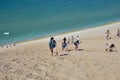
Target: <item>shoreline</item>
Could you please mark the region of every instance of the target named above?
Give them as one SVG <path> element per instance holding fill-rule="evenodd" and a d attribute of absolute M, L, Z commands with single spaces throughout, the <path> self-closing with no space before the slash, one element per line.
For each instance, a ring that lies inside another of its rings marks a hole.
<path fill-rule="evenodd" d="M 85 32 L 88 32 L 89 30 L 89 32 L 101 29 L 105 28 L 103 29 L 107 29 L 113 26 L 120 25 L 120 21 L 116 22 L 114 22 L 102 25 L 103 26 L 98 26 L 91 28 L 79 30 L 77 30 L 69 32 L 62 33 L 55 35 L 47 36 L 35 39 L 23 41 L 22 42 L 18 42 L 15 44 L 28 43 L 34 43 L 39 41 L 40 42 L 44 42 L 49 41 L 50 37 L 52 37 L 53 36 L 56 40 L 60 40 L 61 38 L 62 36 L 62 38 L 68 36 L 66 37 L 70 37 L 72 35 L 76 36 L 77 35 L 83 34 L 83 35 L 87 33 Z M 119 28 L 119 27 L 118 26 L 118 28 Z M 82 37 L 82 36 L 81 35 L 81 37 Z"/>
<path fill-rule="evenodd" d="M 62 38 L 65 37 L 71 37 L 72 35 L 77 36 L 75 35 L 80 35 L 81 34 L 80 38 L 81 37 L 83 37 L 82 34 L 84 35 L 88 32 L 97 31 L 95 30 L 104 29 L 102 28 L 106 29 L 112 27 L 110 26 L 120 25 L 120 21 L 116 21 L 118 22 L 114 22 L 108 23 L 103 25 L 90 28 L 78 30 L 75 30 L 71 31 L 58 34 L 47 36 L 45 36 L 43 37 L 30 40 L 27 40 L 14 43 L 18 45 L 23 44 L 35 43 L 40 42 L 48 42 L 51 36 L 52 37 L 53 36 L 56 40 L 60 40 L 61 38 L 62 36 Z M 11 44 L 7 44 L 5 45 L 9 45 Z"/>

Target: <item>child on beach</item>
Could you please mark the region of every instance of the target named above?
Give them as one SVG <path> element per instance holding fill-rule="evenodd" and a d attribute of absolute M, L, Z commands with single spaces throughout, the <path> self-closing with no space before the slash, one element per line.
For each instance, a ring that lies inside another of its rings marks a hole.
<path fill-rule="evenodd" d="M 111 39 L 110 35 L 111 35 L 110 31 L 108 29 L 106 33 L 105 31 L 106 37 L 107 40 Z"/>
<path fill-rule="evenodd" d="M 118 28 L 117 35 L 119 38 L 120 36 L 120 30 Z"/>
<path fill-rule="evenodd" d="M 67 41 L 66 37 L 63 38 L 62 47 L 62 51 L 66 48 L 67 50 L 67 42 L 65 41 Z"/>
<path fill-rule="evenodd" d="M 53 57 L 54 49 L 56 53 L 57 56 L 58 54 L 58 53 L 56 45 L 56 40 L 55 42 L 54 37 L 51 37 L 50 41 L 49 42 L 49 47 Z"/>

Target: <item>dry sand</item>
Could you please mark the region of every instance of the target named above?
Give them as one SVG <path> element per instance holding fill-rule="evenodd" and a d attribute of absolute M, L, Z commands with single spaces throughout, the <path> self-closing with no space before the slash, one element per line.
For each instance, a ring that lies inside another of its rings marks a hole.
<path fill-rule="evenodd" d="M 48 44 L 49 38 L 31 41 L 19 43 L 14 47 L 5 48 L 0 48 L 0 80 L 120 80 L 120 38 L 116 36 L 117 29 L 120 28 L 120 22 L 110 24 L 99 27 L 86 30 L 79 31 L 62 35 L 54 36 L 57 41 L 58 48 L 59 52 L 59 56 L 51 56 L 51 55 Z M 69 37 L 72 35 L 74 36 L 79 35 L 80 37 L 79 51 L 74 50 L 74 45 L 69 43 L 68 47 L 69 51 L 61 51 L 61 42 L 63 37 Z M 117 52 L 106 52 L 105 49 L 105 43 L 107 42 L 113 43 L 115 44 L 117 48 Z M 105 32 L 108 28 L 109 29 L 112 35 L 112 39 L 108 40 L 105 39 Z"/>

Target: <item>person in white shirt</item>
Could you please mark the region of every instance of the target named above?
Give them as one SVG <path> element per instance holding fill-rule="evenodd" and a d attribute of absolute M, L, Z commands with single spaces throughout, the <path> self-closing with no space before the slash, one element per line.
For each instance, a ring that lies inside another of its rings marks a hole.
<path fill-rule="evenodd" d="M 75 48 L 76 51 L 78 48 L 78 46 L 80 42 L 80 39 L 78 35 L 76 38 L 76 41 L 74 42 Z"/>
<path fill-rule="evenodd" d="M 80 39 L 78 35 L 76 39 L 76 40 L 78 44 L 80 43 Z"/>

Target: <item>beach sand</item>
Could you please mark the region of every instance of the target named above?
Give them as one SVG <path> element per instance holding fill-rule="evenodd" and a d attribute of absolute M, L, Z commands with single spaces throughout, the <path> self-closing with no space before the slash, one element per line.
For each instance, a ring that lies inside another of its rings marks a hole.
<path fill-rule="evenodd" d="M 116 23 L 110 24 L 98 27 L 80 31 L 74 32 L 73 32 L 66 34 L 54 36 L 57 42 L 57 47 L 59 52 L 59 56 L 51 56 L 51 52 L 50 52 L 48 44 L 50 37 L 48 38 L 19 43 L 16 44 L 16 46 L 7 48 L 3 47 L 2 49 L 0 46 L 0 80 L 120 80 L 120 38 L 116 36 L 117 30 L 120 26 L 120 21 Z M 69 37 L 73 35 L 74 36 L 80 35 L 80 41 L 79 48 L 78 50 L 74 50 L 74 45 L 69 43 L 68 47 L 69 51 L 61 51 L 61 42 L 64 36 L 68 38 Z M 117 52 L 106 52 L 105 50 L 105 46 L 106 42 L 112 43 L 116 44 Z M 112 39 L 108 40 L 105 39 L 105 33 L 107 29 L 109 29 L 112 35 L 111 34 Z"/>

